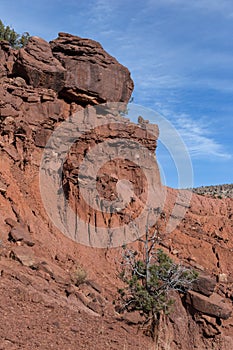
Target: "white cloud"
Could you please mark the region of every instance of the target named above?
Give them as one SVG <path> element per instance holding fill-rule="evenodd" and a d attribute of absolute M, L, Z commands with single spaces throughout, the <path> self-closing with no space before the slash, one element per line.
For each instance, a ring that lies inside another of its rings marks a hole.
<path fill-rule="evenodd" d="M 124 13 L 124 4 L 129 8 L 130 0 L 124 2 L 120 0 L 116 2 L 104 0 L 98 0 L 92 9 L 90 21 L 95 25 L 94 29 L 100 34 L 108 46 L 103 45 L 110 53 L 116 56 L 118 60 L 130 69 L 135 83 L 135 96 L 140 99 L 135 102 L 151 105 L 160 102 L 162 106 L 166 105 L 168 110 L 164 114 L 171 120 L 187 146 L 192 158 L 218 159 L 222 160 L 232 158 L 224 146 L 224 139 L 219 142 L 217 136 L 214 132 L 214 127 L 204 122 L 190 111 L 185 115 L 172 112 L 181 101 L 187 104 L 192 102 L 181 97 L 186 94 L 186 90 L 198 95 L 202 90 L 203 94 L 208 94 L 210 90 L 228 93 L 233 91 L 233 82 L 229 74 L 224 73 L 232 71 L 233 63 L 232 53 L 229 48 L 225 18 L 230 16 L 233 11 L 233 2 L 225 0 L 220 1 L 214 0 L 198 0 L 194 1 L 180 0 L 146 0 L 139 13 L 133 7 L 129 13 Z M 212 14 L 219 17 L 220 22 L 213 22 Z M 111 35 L 112 40 L 108 41 L 107 34 Z M 116 18 L 119 18 L 118 25 L 114 22 Z M 121 17 L 126 14 L 126 20 Z M 164 13 L 170 14 L 163 17 Z M 224 115 L 220 118 L 224 121 Z M 153 16 L 155 20 L 150 20 Z"/>
<path fill-rule="evenodd" d="M 183 114 L 179 115 L 172 116 L 172 122 L 178 132 L 186 145 L 190 154 L 191 158 L 207 158 L 211 157 L 213 159 L 215 158 L 230 159 L 233 157 L 224 149 L 223 145 L 216 141 L 213 134 L 210 123 L 203 122 L 202 120 L 195 120 L 188 115 Z M 167 111 L 164 111 L 166 115 L 170 114 L 170 120 L 172 114 Z"/>

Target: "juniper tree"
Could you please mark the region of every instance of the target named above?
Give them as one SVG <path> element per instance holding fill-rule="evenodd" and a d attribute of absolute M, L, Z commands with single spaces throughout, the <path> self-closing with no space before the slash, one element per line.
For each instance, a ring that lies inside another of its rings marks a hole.
<path fill-rule="evenodd" d="M 9 26 L 8 24 L 6 27 L 0 19 L 0 40 L 4 40 L 8 41 L 10 45 L 14 48 L 20 48 L 26 46 L 30 37 L 30 33 L 26 32 L 21 35 L 17 33 L 16 32 L 14 29 Z"/>
<path fill-rule="evenodd" d="M 145 237 L 138 240 L 142 243 L 142 249 L 140 252 L 123 246 L 120 277 L 125 284 L 125 287 L 118 290 L 120 294 L 120 307 L 121 311 L 127 310 L 129 312 L 139 310 L 143 315 L 145 319 L 145 323 L 148 327 L 150 335 L 154 338 L 155 334 L 156 325 L 158 325 L 161 313 L 168 314 L 174 301 L 170 296 L 172 290 L 178 291 L 184 293 L 192 287 L 192 283 L 198 276 L 197 272 L 184 266 L 180 263 L 175 263 L 162 249 L 158 248 L 158 241 L 159 233 L 158 226 L 152 233 L 148 223 L 148 219 L 145 231 Z M 149 211 L 148 216 L 149 219 Z"/>

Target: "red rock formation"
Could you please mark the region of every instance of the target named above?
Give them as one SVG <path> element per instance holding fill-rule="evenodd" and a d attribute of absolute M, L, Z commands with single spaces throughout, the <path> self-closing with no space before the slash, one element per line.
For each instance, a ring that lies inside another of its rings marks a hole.
<path fill-rule="evenodd" d="M 127 102 L 132 94 L 133 84 L 128 69 L 117 62 L 117 60 L 108 54 L 99 43 L 89 39 L 84 39 L 68 34 L 60 33 L 58 38 L 49 44 L 43 39 L 36 37 L 31 37 L 26 47 L 19 50 L 13 67 L 13 76 L 22 77 L 30 86 L 52 89 L 70 102 L 76 102 L 83 105 L 102 103 L 109 101 L 114 102 Z M 5 59 L 10 65 L 11 61 L 8 57 L 10 50 L 9 45 L 2 43 L 1 55 L 4 67 Z M 4 71 L 2 66 L 2 74 L 6 75 Z"/>
<path fill-rule="evenodd" d="M 19 52 L 10 49 L 5 42 L 1 44 L 0 57 L 0 203 L 0 284 L 1 322 L 0 335 L 2 349 L 35 348 L 51 349 L 51 344 L 57 349 L 83 349 L 148 349 L 153 347 L 152 341 L 137 329 L 138 315 L 120 317 L 115 311 L 112 303 L 121 284 L 117 276 L 118 261 L 121 255 L 121 248 L 99 249 L 83 246 L 63 235 L 50 221 L 42 203 L 39 188 L 39 168 L 44 147 L 53 130 L 76 111 L 83 111 L 83 107 L 74 102 L 96 103 L 102 101 L 127 101 L 133 87 L 127 70 L 106 54 L 100 46 L 94 42 L 61 34 L 59 38 L 51 43 L 52 54 L 47 43 L 34 37 L 28 47 Z M 203 349 L 228 350 L 233 347 L 233 317 L 231 312 L 233 297 L 233 250 L 232 223 L 233 200 L 229 198 L 222 199 L 208 198 L 194 194 L 186 214 L 176 229 L 169 234 L 164 230 L 177 198 L 177 190 L 167 189 L 166 202 L 158 222 L 162 248 L 175 259 L 200 271 L 199 280 L 186 298 L 178 294 L 173 296 L 176 300 L 173 311 L 169 316 L 161 318 L 158 335 L 158 349 L 184 350 Z M 133 124 L 119 117 L 122 129 L 105 127 L 84 134 L 68 153 L 64 169 L 64 184 L 69 183 L 68 194 L 71 205 L 76 205 L 79 194 L 75 182 L 79 159 L 90 145 L 96 145 L 100 141 L 117 138 L 135 141 L 153 154 L 156 147 L 157 133 L 147 133 L 144 128 Z M 129 161 L 113 162 L 105 162 L 99 171 L 98 189 L 103 197 L 108 200 L 112 194 L 116 196 L 116 180 L 126 175 L 132 182 L 136 199 L 131 210 L 135 213 L 145 201 L 146 193 L 141 190 L 145 188 L 146 180 L 140 169 Z M 68 86 L 67 67 L 71 67 L 70 74 L 76 75 L 75 61 L 91 78 L 87 81 L 82 77 L 76 86 L 74 78 Z M 87 271 L 87 281 L 81 285 L 74 283 L 74 273 L 79 274 L 80 266 Z M 96 82 L 96 76 L 102 72 L 103 80 Z M 122 72 L 118 82 L 116 76 L 118 69 Z M 56 172 L 56 158 L 51 173 Z M 115 213 L 115 217 L 120 223 L 120 213 Z M 140 249 L 140 243 L 132 243 L 134 247 Z M 160 186 L 159 173 L 156 186 Z M 75 55 L 80 52 L 81 56 L 72 56 L 72 51 Z M 34 79 L 35 71 L 38 78 Z M 67 52 L 65 44 L 67 39 Z"/>
<path fill-rule="evenodd" d="M 19 50 L 18 52 L 17 59 L 14 65 L 13 72 L 14 76 L 18 76 L 24 78 L 26 82 L 34 87 L 39 87 L 50 88 L 57 92 L 61 91 L 64 85 L 65 77 L 66 70 L 62 66 L 60 62 L 53 56 L 51 48 L 49 44 L 44 40 L 38 37 L 31 37 L 26 47 Z"/>
<path fill-rule="evenodd" d="M 11 74 L 12 72 L 13 66 L 15 59 L 15 50 L 12 49 L 7 41 L 0 40 L 0 78 L 1 78 L 8 75 L 6 74 Z"/>
<path fill-rule="evenodd" d="M 67 199 L 80 220 L 75 217 L 73 222 L 66 206 L 61 208 L 64 217 L 69 217 L 69 222 L 64 223 L 70 232 L 75 232 L 75 227 L 79 227 L 79 224 L 83 224 L 82 237 L 77 241 L 99 247 L 116 246 L 133 241 L 137 237 L 141 236 L 147 221 L 145 207 L 153 207 L 159 210 L 163 203 L 163 194 L 158 167 L 154 155 L 158 134 L 158 127 L 151 125 L 151 132 L 138 126 L 119 116 L 114 116 L 105 110 L 104 117 L 93 108 L 88 112 L 78 114 L 78 128 L 87 128 L 87 132 L 83 133 L 71 148 L 66 157 L 63 168 L 63 188 Z M 135 228 L 128 225 L 133 219 L 138 228 L 138 232 L 135 232 Z M 131 189 L 124 182 L 125 178 L 130 181 Z M 100 123 L 94 127 L 94 121 Z M 62 203 L 62 196 L 57 201 Z M 58 154 L 59 150 L 53 150 Z M 88 238 L 84 237 L 88 232 Z M 88 157 L 84 158 L 86 153 Z M 89 122 L 87 116 L 89 114 Z M 109 241 L 111 235 L 111 243 Z"/>
<path fill-rule="evenodd" d="M 128 69 L 119 64 L 117 60 L 104 51 L 101 45 L 95 41 L 88 39 L 84 39 L 65 33 L 59 33 L 59 37 L 50 43 L 53 54 L 62 64 L 67 71 L 65 85 L 61 94 L 70 101 L 80 102 L 86 104 L 87 102 L 91 103 L 118 102 L 127 102 L 132 94 L 133 88 L 133 82 L 130 77 Z"/>

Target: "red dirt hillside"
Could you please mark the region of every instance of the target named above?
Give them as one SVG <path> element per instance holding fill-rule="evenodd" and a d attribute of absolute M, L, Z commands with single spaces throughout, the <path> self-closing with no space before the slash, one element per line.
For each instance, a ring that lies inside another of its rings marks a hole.
<path fill-rule="evenodd" d="M 37 349 L 75 350 L 79 349 L 92 350 L 114 349 L 137 350 L 141 349 L 178 350 L 228 350 L 233 348 L 233 316 L 232 312 L 233 292 L 233 198 L 216 198 L 193 193 L 189 204 L 185 200 L 191 193 L 187 190 L 176 190 L 162 187 L 154 153 L 158 136 L 157 126 L 151 126 L 151 133 L 146 131 L 144 123 L 137 125 L 109 111 L 104 118 L 106 124 L 112 114 L 111 127 L 98 127 L 85 134 L 69 151 L 62 170 L 63 188 L 70 206 L 85 220 L 110 229 L 116 225 L 125 225 L 127 212 L 111 215 L 92 210 L 82 202 L 80 192 L 76 185 L 77 173 L 83 156 L 91 146 L 106 142 L 119 142 L 119 138 L 124 140 L 124 151 L 130 144 L 130 139 L 153 155 L 154 167 L 145 177 L 143 173 L 147 166 L 146 160 L 142 168 L 127 160 L 106 163 L 102 167 L 98 190 L 106 200 L 117 200 L 116 181 L 126 178 L 133 184 L 134 198 L 129 209 L 136 217 L 140 215 L 148 194 L 144 190 L 149 180 L 158 191 L 158 202 L 166 194 L 165 204 L 158 213 L 159 241 L 162 248 L 173 259 L 199 271 L 199 277 L 192 290 L 185 294 L 174 293 L 175 303 L 171 314 L 161 317 L 156 344 L 139 326 L 141 321 L 139 313 L 117 313 L 113 301 L 118 297 L 117 288 L 123 285 L 118 277 L 119 261 L 121 257 L 121 248 L 108 246 L 97 248 L 78 243 L 63 234 L 51 221 L 41 199 L 39 173 L 45 145 L 53 131 L 76 112 L 84 117 L 79 122 L 80 129 L 88 124 L 92 115 L 85 112 L 87 106 L 91 108 L 105 102 L 128 103 L 133 89 L 133 83 L 128 70 L 102 49 L 100 43 L 61 32 L 58 38 L 49 43 L 37 37 L 32 37 L 25 49 L 13 50 L 5 40 L 0 42 L 0 246 L 0 350 Z M 56 175 L 60 157 L 64 156 L 64 150 L 52 159 L 53 167 L 49 169 L 52 180 Z M 169 220 L 179 224 L 170 234 L 166 230 Z M 172 212 L 175 205 L 185 211 L 185 215 L 179 216 L 179 210 Z M 140 243 L 134 242 L 129 245 L 140 250 Z M 77 228 L 77 235 L 87 233 Z M 84 283 L 76 283 L 78 278 L 84 278 Z M 53 188 L 48 188 L 47 198 L 51 200 L 49 191 Z M 140 230 L 146 226 L 142 221 Z"/>

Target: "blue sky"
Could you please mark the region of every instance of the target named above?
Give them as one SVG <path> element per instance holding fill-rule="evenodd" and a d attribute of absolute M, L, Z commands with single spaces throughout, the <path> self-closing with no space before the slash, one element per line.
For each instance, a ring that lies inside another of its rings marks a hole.
<path fill-rule="evenodd" d="M 130 69 L 135 85 L 134 102 L 156 111 L 168 119 L 180 134 L 188 149 L 192 161 L 194 177 L 194 186 L 228 183 L 232 183 L 233 161 L 233 139 L 232 135 L 233 127 L 233 1 L 229 0 L 121 0 L 45 0 L 36 1 L 26 0 L 0 0 L 0 17 L 4 23 L 13 26 L 18 33 L 29 31 L 31 35 L 38 35 L 49 41 L 56 38 L 59 31 L 69 32 L 78 36 L 91 38 L 100 42 L 107 51 Z M 158 151 L 158 159 L 164 175 L 164 182 L 173 187 L 179 186 L 178 176 L 174 163 L 163 145 L 159 142 Z"/>

